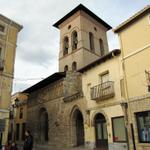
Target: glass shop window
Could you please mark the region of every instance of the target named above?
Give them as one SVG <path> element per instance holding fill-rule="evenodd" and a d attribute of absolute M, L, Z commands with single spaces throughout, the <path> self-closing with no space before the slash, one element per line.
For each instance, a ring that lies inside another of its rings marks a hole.
<path fill-rule="evenodd" d="M 120 117 L 118 117 L 112 118 L 112 122 L 113 132 L 113 141 L 116 142 L 126 142 L 127 140 L 126 130 L 125 126 L 124 117 L 122 116 Z"/>
<path fill-rule="evenodd" d="M 147 112 L 142 112 L 136 113 L 136 117 L 137 123 L 138 132 L 139 142 L 142 143 L 150 143 L 150 111 L 145 111 Z"/>

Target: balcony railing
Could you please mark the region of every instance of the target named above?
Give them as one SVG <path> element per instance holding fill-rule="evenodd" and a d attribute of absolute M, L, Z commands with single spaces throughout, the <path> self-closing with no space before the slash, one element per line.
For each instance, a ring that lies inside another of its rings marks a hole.
<path fill-rule="evenodd" d="M 0 70 L 1 72 L 4 68 L 4 60 L 0 59 Z"/>
<path fill-rule="evenodd" d="M 115 96 L 114 87 L 114 82 L 112 81 L 107 81 L 107 82 L 100 84 L 97 85 L 91 88 L 91 99 L 94 100 L 102 100 L 114 97 Z"/>

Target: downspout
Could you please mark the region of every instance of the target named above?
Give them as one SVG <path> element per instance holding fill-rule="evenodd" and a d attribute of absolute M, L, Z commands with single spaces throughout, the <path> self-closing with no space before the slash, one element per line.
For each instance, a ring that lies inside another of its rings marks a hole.
<path fill-rule="evenodd" d="M 127 78 L 124 62 L 124 57 L 123 59 L 124 55 L 122 50 L 122 66 L 123 70 L 122 68 L 123 72 L 124 79 L 125 91 L 126 91 L 125 94 L 126 92 L 125 98 L 127 102 L 127 106 L 128 105 L 126 109 L 126 110 L 129 114 L 129 118 L 127 114 L 126 118 L 127 116 L 127 124 L 128 130 L 127 128 L 128 132 L 128 139 L 130 137 L 130 134 L 133 134 L 131 135 L 132 139 L 133 149 L 136 150 L 135 143 L 135 139 L 132 137 L 134 137 L 133 133 L 134 134 L 132 131 L 134 130 L 130 128 L 132 127 L 130 126 L 133 126 L 132 122 L 133 122 L 132 118 L 132 114 L 129 100 L 129 93 L 127 83 Z M 120 37 L 120 41 L 121 49 L 123 49 L 123 43 L 121 39 L 121 34 Z M 128 140 L 128 146 L 129 150 L 130 150 L 130 141 Z M 130 123 L 131 120 L 131 125 Z"/>

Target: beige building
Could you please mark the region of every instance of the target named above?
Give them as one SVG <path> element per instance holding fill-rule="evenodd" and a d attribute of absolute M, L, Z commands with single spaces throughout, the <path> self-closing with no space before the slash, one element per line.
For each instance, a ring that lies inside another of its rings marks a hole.
<path fill-rule="evenodd" d="M 85 146 L 94 149 L 95 147 L 101 150 L 127 150 L 128 148 L 126 132 L 124 114 L 121 104 L 122 102 L 122 98 L 123 94 L 120 87 L 120 80 L 122 77 L 121 59 L 120 54 L 120 50 L 114 50 L 110 52 L 103 57 L 80 70 L 82 74 L 82 83 L 83 93 L 87 102 L 87 106 L 86 113 L 87 115 L 84 126 L 85 136 Z"/>
<path fill-rule="evenodd" d="M 120 42 L 122 54 L 123 77 L 123 81 L 125 88 L 126 93 L 124 98 L 126 101 L 128 116 L 128 124 L 130 148 L 132 150 L 150 150 L 150 4 L 148 6 L 141 10 L 117 27 L 114 32 L 118 34 Z"/>
<path fill-rule="evenodd" d="M 54 149 L 57 147 L 63 148 L 68 147 L 82 146 L 86 145 L 90 149 L 95 147 L 93 136 L 88 139 L 88 133 L 85 133 L 87 124 L 86 123 L 89 117 L 87 114 L 89 112 L 88 108 L 95 108 L 96 104 L 93 100 L 94 106 L 90 106 L 90 100 L 86 98 L 86 93 L 82 87 L 82 70 L 87 67 L 87 65 L 99 62 L 108 60 L 112 58 L 116 56 L 116 60 L 113 64 L 117 65 L 120 52 L 119 50 L 114 51 L 114 53 L 108 53 L 108 46 L 106 34 L 107 30 L 111 29 L 111 27 L 85 7 L 83 5 L 79 5 L 64 17 L 54 24 L 54 26 L 60 29 L 60 46 L 59 69 L 60 73 L 55 73 L 47 78 L 27 89 L 22 92 L 29 94 L 28 100 L 27 111 L 27 127 L 31 130 L 34 137 L 34 143 L 35 148 L 39 148 L 48 147 L 46 148 L 54 147 Z M 119 104 L 119 99 L 116 108 L 118 108 L 122 115 L 121 108 Z M 91 84 L 98 84 L 96 76 L 94 76 L 96 80 L 90 82 L 97 82 Z M 113 100 L 114 92 L 109 98 L 111 97 Z M 108 65 L 110 69 L 111 64 L 108 64 Z M 117 99 L 120 98 L 117 94 Z M 106 149 L 108 149 L 108 142 L 107 145 Z M 86 130 L 89 132 L 90 128 Z M 91 111 L 93 116 L 94 112 Z M 119 66 L 113 66 L 117 68 Z M 113 116 L 119 116 L 118 114 Z"/>
<path fill-rule="evenodd" d="M 34 144 L 35 148 L 56 148 L 75 147 L 80 146 L 84 149 L 92 149 L 96 148 L 102 150 L 148 150 L 150 147 L 149 143 L 150 135 L 150 93 L 149 95 L 150 87 L 150 53 L 149 49 L 150 39 L 150 23 L 149 6 L 139 12 L 115 29 L 115 31 L 119 36 L 121 46 L 121 50 L 114 50 L 109 53 L 106 33 L 111 27 L 85 7 L 83 5 L 79 5 L 64 17 L 54 24 L 54 26 L 60 29 L 60 42 L 59 65 L 59 72 L 53 74 L 45 79 L 23 91 L 23 93 L 28 93 L 27 118 L 27 128 L 30 129 L 34 137 Z M 18 124 L 20 124 L 20 120 L 18 120 Z M 19 116 L 20 111 L 18 111 Z"/>
<path fill-rule="evenodd" d="M 9 116 L 9 109 L 10 105 L 12 88 L 12 84 L 14 73 L 14 64 L 16 49 L 17 38 L 18 32 L 23 28 L 20 25 L 0 14 L 0 146 L 2 143 L 2 145 L 6 143 L 8 134 Z"/>
<path fill-rule="evenodd" d="M 60 72 L 66 70 L 77 70 L 98 59 L 102 56 L 106 54 L 108 51 L 108 45 L 106 33 L 111 28 L 107 23 L 102 20 L 87 8 L 80 4 L 79 6 L 78 6 L 54 24 L 54 26 L 60 29 L 60 42 L 59 63 L 59 70 Z"/>
<path fill-rule="evenodd" d="M 27 102 L 28 96 L 25 94 L 18 92 L 20 93 L 14 93 L 16 94 L 12 95 L 11 100 L 11 105 L 10 126 L 9 132 L 10 140 L 21 142 L 24 141 L 25 137 L 25 133 L 27 117 Z"/>

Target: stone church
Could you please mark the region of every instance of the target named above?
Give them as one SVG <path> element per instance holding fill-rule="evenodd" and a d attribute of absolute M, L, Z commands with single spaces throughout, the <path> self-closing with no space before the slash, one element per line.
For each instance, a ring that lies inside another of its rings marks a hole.
<path fill-rule="evenodd" d="M 35 145 L 41 146 L 62 147 L 71 147 L 84 145 L 93 148 L 95 147 L 95 143 L 90 143 L 87 141 L 85 141 L 85 135 L 86 127 L 89 123 L 89 111 L 87 108 L 87 102 L 85 94 L 83 91 L 82 79 L 82 75 L 86 74 L 85 71 L 95 66 L 108 60 L 118 58 L 120 53 L 119 49 L 114 51 L 115 52 L 110 53 L 108 49 L 108 44 L 106 32 L 112 28 L 105 22 L 84 6 L 81 4 L 74 9 L 54 24 L 54 26 L 60 30 L 60 40 L 59 63 L 59 71 L 29 88 L 23 91 L 23 93 L 28 93 L 27 125 L 27 127 L 31 130 L 34 137 Z M 109 96 L 113 97 L 114 93 Z M 105 149 L 109 149 L 106 146 Z M 116 106 L 119 107 L 120 110 L 120 106 Z"/>

